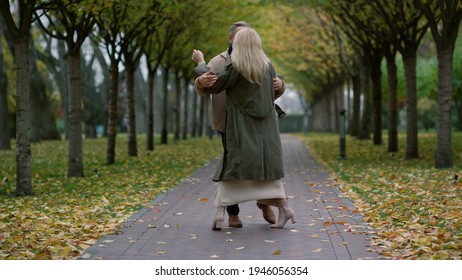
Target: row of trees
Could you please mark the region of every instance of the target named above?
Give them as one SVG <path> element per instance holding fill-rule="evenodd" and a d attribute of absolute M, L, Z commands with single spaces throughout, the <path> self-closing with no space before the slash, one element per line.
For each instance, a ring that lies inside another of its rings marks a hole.
<path fill-rule="evenodd" d="M 1 1 L 0 7 L 6 40 L 11 43 L 11 48 L 14 58 L 16 80 L 15 117 L 17 164 L 17 195 L 32 195 L 31 170 L 30 131 L 34 121 L 31 117 L 31 100 L 40 94 L 31 88 L 35 74 L 33 70 L 37 63 L 30 63 L 34 53 L 37 36 L 34 32 L 35 26 L 39 26 L 49 52 L 41 53 L 43 61 L 48 61 L 50 73 L 62 77 L 54 80 L 60 87 L 65 117 L 66 132 L 69 142 L 68 177 L 84 177 L 82 134 L 82 70 L 89 62 L 82 57 L 81 47 L 86 42 L 92 41 L 95 46 L 93 56 L 100 60 L 100 65 L 105 76 L 105 82 L 109 84 L 109 91 L 106 102 L 107 110 L 107 164 L 115 163 L 115 151 L 118 123 L 120 67 L 124 69 L 128 142 L 128 151 L 130 156 L 137 156 L 135 96 L 134 88 L 135 74 L 141 58 L 145 58 L 148 75 L 147 111 L 148 135 L 148 149 L 153 149 L 153 94 L 155 77 L 158 70 L 162 69 L 164 78 L 164 103 L 162 131 L 162 143 L 167 143 L 168 95 L 167 87 L 170 73 L 175 73 L 178 99 L 181 79 L 190 83 L 193 65 L 190 59 L 190 54 L 198 40 L 218 41 L 218 31 L 211 31 L 201 35 L 207 19 L 213 10 L 220 8 L 219 3 L 204 3 L 200 1 L 184 0 L 180 1 L 150 0 L 127 1 L 121 0 L 61 0 L 51 1 L 29 0 Z M 8 104 L 6 90 L 2 92 L 2 134 L 5 145 L 9 144 L 8 127 Z M 218 44 L 203 50 L 216 54 Z M 58 56 L 52 52 L 53 44 L 57 45 Z M 180 109 L 177 109 L 174 117 L 179 120 Z M 179 128 L 177 124 L 175 135 L 179 136 Z M 225 30 L 229 23 L 221 23 Z M 222 32 L 222 39 L 226 38 L 226 32 Z M 188 90 L 189 86 L 183 86 L 183 90 Z M 66 72 L 66 80 L 61 79 Z M 220 4 L 223 9 L 226 5 Z"/>
<path fill-rule="evenodd" d="M 64 120 L 66 134 L 69 140 L 68 176 L 78 177 L 83 175 L 82 122 L 91 127 L 91 118 L 85 113 L 98 102 L 105 108 L 104 122 L 107 141 L 107 164 L 115 163 L 116 134 L 120 128 L 121 108 L 126 121 L 130 156 L 137 156 L 137 121 L 140 117 L 139 103 L 145 103 L 146 117 L 147 149 L 154 149 L 154 114 L 161 114 L 161 143 L 166 143 L 168 133 L 173 132 L 175 139 L 179 139 L 180 129 L 184 138 L 188 132 L 187 123 L 195 124 L 194 117 L 199 116 L 203 121 L 208 99 L 202 99 L 199 106 L 188 91 L 192 80 L 190 54 L 192 49 L 199 48 L 209 57 L 226 49 L 227 28 L 235 21 L 246 20 L 262 35 L 265 50 L 278 70 L 293 87 L 302 92 L 313 109 L 329 96 L 333 96 L 337 109 L 343 106 L 340 102 L 346 84 L 353 92 L 350 129 L 352 135 L 366 140 L 372 132 L 374 144 L 382 144 L 382 116 L 384 111 L 388 111 L 388 151 L 398 151 L 397 131 L 400 100 L 405 99 L 407 135 L 406 154 L 408 158 L 418 157 L 416 54 L 422 40 L 431 31 L 438 61 L 438 88 L 437 153 L 434 164 L 438 167 L 452 166 L 451 132 L 452 60 L 462 14 L 462 4 L 455 0 L 415 0 L 403 1 L 329 0 L 251 1 L 139 0 L 135 1 L 113 0 L 55 0 L 51 1 L 29 0 L 0 1 L 2 33 L 14 57 L 16 76 L 16 86 L 7 85 L 4 67 L 0 63 L 0 132 L 8 131 L 8 104 L 14 104 L 17 158 L 17 195 L 32 194 L 30 155 L 30 129 L 36 129 L 33 123 L 42 118 L 44 123 L 50 124 L 48 137 L 56 136 L 55 117 L 52 101 L 39 93 L 49 84 L 47 77 L 37 83 L 38 72 L 44 72 L 40 65 L 45 65 L 53 87 L 59 92 L 62 109 Z M 406 94 L 403 98 L 399 94 L 396 59 L 402 57 L 406 80 Z M 382 85 L 382 61 L 386 61 L 387 85 Z M 12 95 L 7 96 L 5 87 L 16 89 L 15 101 L 8 100 Z M 136 86 L 144 79 L 140 72 L 146 73 L 147 86 Z M 8 61 L 8 54 L 0 51 L 0 62 Z M 85 83 L 96 76 L 100 81 L 99 85 Z M 0 142 L 9 144 L 9 137 L 1 133 Z M 169 84 L 173 85 L 175 96 L 169 99 Z M 331 118 L 313 114 L 318 119 Z M 388 102 L 387 109 L 383 108 L 384 99 Z M 95 101 L 97 93 L 104 97 Z M 162 81 L 157 80 L 161 71 Z M 86 51 L 82 56 L 82 45 Z"/>
<path fill-rule="evenodd" d="M 368 1 L 364 0 L 343 0 L 305 1 L 294 1 L 297 8 L 288 7 L 285 13 L 288 28 L 292 29 L 292 34 L 286 36 L 296 36 L 305 43 L 295 46 L 298 52 L 286 52 L 287 46 L 280 43 L 278 61 L 292 72 L 287 76 L 304 75 L 307 79 L 299 81 L 313 104 L 327 95 L 351 80 L 353 96 L 351 119 L 351 134 L 360 138 L 369 138 L 372 132 L 374 144 L 382 145 L 382 118 L 383 110 L 382 61 L 386 60 L 388 129 L 388 151 L 393 152 L 398 151 L 398 132 L 397 57 L 402 59 L 405 72 L 406 94 L 405 98 L 406 118 L 406 157 L 410 159 L 419 157 L 418 145 L 417 80 L 417 52 L 424 37 L 430 32 L 435 46 L 438 63 L 438 74 L 437 85 L 430 85 L 437 87 L 438 108 L 436 126 L 437 141 L 435 163 L 436 168 L 452 167 L 452 154 L 451 113 L 453 101 L 453 56 L 462 16 L 462 2 L 455 0 L 411 0 L 407 1 L 391 0 Z M 294 21 L 293 14 L 301 14 Z M 363 108 L 361 112 L 361 98 L 363 102 Z M 273 44 L 279 44 L 274 39 Z"/>

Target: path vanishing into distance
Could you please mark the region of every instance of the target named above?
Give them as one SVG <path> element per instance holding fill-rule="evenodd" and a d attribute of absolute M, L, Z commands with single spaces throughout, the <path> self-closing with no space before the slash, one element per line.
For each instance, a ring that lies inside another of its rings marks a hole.
<path fill-rule="evenodd" d="M 271 229 L 254 202 L 240 203 L 240 217 L 243 223 L 243 228 L 228 228 L 226 213 L 223 231 L 211 231 L 215 209 L 212 200 L 216 184 L 211 179 L 220 160 L 214 160 L 183 181 L 174 189 L 159 196 L 150 204 L 127 220 L 117 234 L 105 236 L 81 254 L 79 259 L 130 260 L 261 260 L 338 260 L 377 259 L 381 257 L 370 246 L 370 237 L 374 235 L 374 230 L 362 221 L 362 216 L 356 211 L 352 201 L 344 197 L 331 179 L 329 173 L 312 157 L 304 144 L 296 137 L 282 134 L 285 175 L 283 181 L 290 205 L 295 212 L 297 223 L 293 224 L 289 221 L 283 229 Z M 277 218 L 277 208 L 273 208 Z"/>

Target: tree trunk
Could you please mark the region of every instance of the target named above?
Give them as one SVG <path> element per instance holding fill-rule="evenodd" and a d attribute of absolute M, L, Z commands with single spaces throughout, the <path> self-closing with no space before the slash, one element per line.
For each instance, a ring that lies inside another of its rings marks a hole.
<path fill-rule="evenodd" d="M 155 78 L 157 70 L 150 67 L 149 66 L 148 79 L 147 108 L 147 150 L 149 151 L 153 151 L 154 149 L 154 104 L 153 99 Z"/>
<path fill-rule="evenodd" d="M 364 93 L 363 108 L 363 112 L 360 129 L 360 132 L 358 136 L 359 139 L 370 139 L 370 129 L 371 117 L 370 84 L 370 72 L 369 74 L 370 69 L 368 65 L 363 65 L 361 73 L 361 80 L 362 88 Z"/>
<path fill-rule="evenodd" d="M 392 53 L 390 52 L 386 54 L 387 64 L 387 74 L 388 96 L 388 152 L 398 152 L 398 125 L 397 90 L 397 66 L 395 60 L 396 52 Z"/>
<path fill-rule="evenodd" d="M 340 127 L 340 120 L 339 116 L 340 108 L 342 108 L 343 103 L 343 89 L 342 87 L 337 87 L 333 90 L 332 99 L 333 107 L 333 111 L 331 116 L 333 117 L 333 128 L 335 132 L 338 132 Z M 341 103 L 342 103 L 342 104 L 338 104 Z"/>
<path fill-rule="evenodd" d="M 380 145 L 383 143 L 382 136 L 382 90 L 381 75 L 382 77 L 381 69 L 381 65 L 382 55 L 376 54 L 373 59 L 371 66 L 371 78 L 373 86 L 373 118 L 374 122 L 373 129 L 373 141 L 374 145 Z"/>
<path fill-rule="evenodd" d="M 135 96 L 134 94 L 135 100 L 135 116 L 146 116 L 147 112 L 146 113 L 147 108 L 146 99 L 146 93 L 148 89 L 147 82 L 144 78 L 143 73 L 144 69 L 142 69 L 138 59 L 136 65 L 134 76 L 134 84 L 135 82 L 134 90 Z M 145 117 L 136 117 L 136 131 L 137 135 L 145 134 L 147 130 L 146 129 L 147 125 Z"/>
<path fill-rule="evenodd" d="M 188 116 L 189 104 L 189 97 L 190 99 L 189 92 L 189 80 L 186 78 L 184 78 L 183 81 L 184 92 L 183 107 L 183 121 L 182 138 L 183 140 L 187 139 L 188 127 L 189 120 Z"/>
<path fill-rule="evenodd" d="M 30 119 L 30 87 L 29 64 L 29 34 L 28 34 L 15 40 L 14 44 L 15 50 L 16 80 L 16 165 L 17 168 L 16 173 L 16 195 L 21 196 L 33 194 L 31 178 L 32 178 L 31 169 L 31 157 L 30 134 L 30 128 L 31 124 Z"/>
<path fill-rule="evenodd" d="M 198 95 L 194 93 L 193 97 L 192 116 L 192 124 L 191 133 L 191 137 L 195 138 L 197 135 L 197 121 L 198 103 L 199 97 Z"/>
<path fill-rule="evenodd" d="M 360 75 L 356 75 L 352 77 L 353 91 L 353 106 L 352 110 L 351 129 L 351 136 L 355 137 L 359 136 L 360 126 L 361 96 L 361 82 Z"/>
<path fill-rule="evenodd" d="M 167 144 L 168 142 L 168 107 L 169 103 L 168 94 L 169 70 L 165 68 L 164 70 L 163 77 L 163 97 L 164 95 L 163 102 L 163 110 L 162 123 L 161 140 L 161 144 Z"/>
<path fill-rule="evenodd" d="M 173 111 L 174 113 L 174 122 L 173 129 L 174 137 L 174 141 L 179 141 L 180 137 L 180 123 L 181 103 L 181 80 L 178 72 L 175 75 L 175 90 L 176 88 L 175 95 L 175 106 Z"/>
<path fill-rule="evenodd" d="M 452 82 L 452 70 L 454 49 L 450 46 L 446 48 L 438 48 L 438 108 L 437 123 L 436 127 L 437 135 L 435 166 L 437 168 L 443 168 L 452 167 L 452 142 L 451 119 Z"/>
<path fill-rule="evenodd" d="M 80 51 L 78 50 L 73 52 L 69 52 L 67 57 L 69 73 L 69 147 L 68 174 L 68 177 L 84 177 L 83 162 L 83 150 L 82 127 L 82 96 L 80 72 Z"/>
<path fill-rule="evenodd" d="M 352 89 L 351 84 L 351 78 L 347 77 L 346 78 L 346 103 L 344 107 L 345 111 L 345 125 L 346 133 L 350 133 L 350 119 L 352 108 L 351 103 L 352 97 L 351 93 Z"/>
<path fill-rule="evenodd" d="M 119 62 L 113 58 L 111 61 L 111 67 L 110 71 L 111 77 L 111 81 L 110 96 L 108 108 L 108 117 L 107 134 L 108 140 L 106 164 L 115 164 L 115 151 L 117 131 L 117 114 L 118 92 L 118 85 L 119 73 L 118 66 Z"/>
<path fill-rule="evenodd" d="M 205 100 L 206 96 L 201 96 L 200 99 L 200 113 L 199 122 L 198 133 L 198 137 L 202 137 L 203 135 L 205 123 L 205 105 L 206 101 Z"/>
<path fill-rule="evenodd" d="M 419 158 L 418 145 L 418 136 L 417 99 L 416 76 L 416 57 L 414 52 L 414 55 L 403 57 L 403 61 L 405 70 L 406 84 L 407 102 L 406 107 L 407 105 L 407 120 L 406 157 L 408 159 Z"/>
<path fill-rule="evenodd" d="M 0 41 L 0 150 L 11 150 L 10 137 L 9 123 L 8 108 L 8 101 L 7 97 L 8 93 L 8 79 L 6 71 L 6 67 L 4 59 L 3 50 L 3 46 L 1 38 Z M 0 36 L 2 35 L 0 32 Z"/>
<path fill-rule="evenodd" d="M 428 19 L 433 38 L 437 46 L 438 66 L 438 108 L 436 128 L 437 132 L 435 167 L 440 168 L 452 167 L 452 142 L 451 119 L 452 84 L 453 70 L 453 59 L 455 46 L 462 18 L 462 9 L 460 1 L 438 1 L 444 3 L 437 6 L 441 15 L 441 20 L 437 20 L 431 9 L 432 4 L 427 2 L 416 1 L 422 11 Z"/>
<path fill-rule="evenodd" d="M 130 61 L 126 60 L 125 65 L 126 69 L 127 97 L 127 112 L 128 124 L 127 128 L 128 132 L 128 155 L 134 157 L 132 156 L 137 156 L 137 150 L 136 127 L 135 104 L 134 81 L 135 65 Z"/>

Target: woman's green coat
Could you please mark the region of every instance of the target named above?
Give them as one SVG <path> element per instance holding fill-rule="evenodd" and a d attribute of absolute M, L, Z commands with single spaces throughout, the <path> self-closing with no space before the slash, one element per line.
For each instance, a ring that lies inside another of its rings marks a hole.
<path fill-rule="evenodd" d="M 281 142 L 279 132 L 277 115 L 274 109 L 274 90 L 273 79 L 277 74 L 270 62 L 267 73 L 261 84 L 252 83 L 246 79 L 234 68 L 232 64 L 228 64 L 225 71 L 217 74 L 218 80 L 207 92 L 213 94 L 226 90 L 227 98 L 225 150 L 222 160 L 213 178 L 214 181 L 240 180 L 272 180 L 284 177 Z M 198 75 L 208 70 L 206 65 L 201 65 L 196 67 L 194 72 Z"/>

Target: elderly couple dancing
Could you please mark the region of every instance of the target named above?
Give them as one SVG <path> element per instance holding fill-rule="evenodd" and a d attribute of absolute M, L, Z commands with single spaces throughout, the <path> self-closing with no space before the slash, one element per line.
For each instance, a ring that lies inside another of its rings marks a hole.
<path fill-rule="evenodd" d="M 282 155 L 282 149 L 274 100 L 284 92 L 285 86 L 281 78 L 276 73 L 271 62 L 263 51 L 261 39 L 257 32 L 244 22 L 236 22 L 231 26 L 228 38 L 229 46 L 228 50 L 215 57 L 206 66 L 202 52 L 194 50 L 191 59 L 198 64 L 194 71 L 197 76 L 195 83 L 195 90 L 200 95 L 212 94 L 212 117 L 213 129 L 220 133 L 224 150 L 222 159 L 213 178 L 218 184 L 213 200 L 217 208 L 212 227 L 213 230 L 221 230 L 223 226 L 225 209 L 229 212 L 229 227 L 242 227 L 242 223 L 239 218 L 239 203 L 250 201 L 257 201 L 257 206 L 262 210 L 264 219 L 271 224 L 270 228 L 283 228 L 289 219 L 295 224 L 294 212 L 289 206 L 281 179 L 284 175 Z M 277 222 L 271 206 L 277 207 L 279 212 Z"/>

